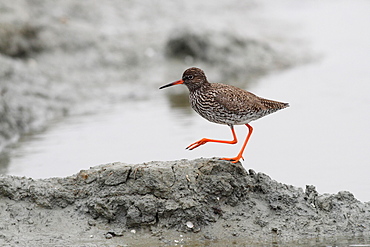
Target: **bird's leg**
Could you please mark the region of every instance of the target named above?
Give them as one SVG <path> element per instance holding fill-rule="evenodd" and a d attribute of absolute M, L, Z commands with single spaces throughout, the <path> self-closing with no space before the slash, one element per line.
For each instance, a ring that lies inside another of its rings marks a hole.
<path fill-rule="evenodd" d="M 221 158 L 221 160 L 228 160 L 233 162 L 231 163 L 236 163 L 241 159 L 243 159 L 244 161 L 243 154 L 244 150 L 246 146 L 253 131 L 252 125 L 251 127 L 249 124 L 246 124 L 247 128 L 248 126 L 249 132 L 241 149 L 239 153 L 236 157 L 232 158 Z"/>
<path fill-rule="evenodd" d="M 231 124 L 230 126 L 232 133 L 234 139 L 230 141 L 224 140 L 217 140 L 205 138 L 202 139 L 189 145 L 186 149 L 192 150 L 202 145 L 203 145 L 208 142 L 215 142 L 220 143 L 233 144 L 237 143 L 237 138 L 235 133 L 234 128 Z"/>

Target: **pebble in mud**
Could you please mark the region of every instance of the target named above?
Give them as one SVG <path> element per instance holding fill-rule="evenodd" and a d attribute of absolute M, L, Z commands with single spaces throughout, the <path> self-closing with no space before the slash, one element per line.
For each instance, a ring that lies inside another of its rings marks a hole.
<path fill-rule="evenodd" d="M 111 233 L 106 233 L 105 236 L 106 239 L 110 239 L 114 237 L 113 236 Z"/>
<path fill-rule="evenodd" d="M 194 224 L 192 222 L 188 221 L 187 223 L 186 221 L 186 226 L 189 228 L 193 228 L 194 226 Z"/>

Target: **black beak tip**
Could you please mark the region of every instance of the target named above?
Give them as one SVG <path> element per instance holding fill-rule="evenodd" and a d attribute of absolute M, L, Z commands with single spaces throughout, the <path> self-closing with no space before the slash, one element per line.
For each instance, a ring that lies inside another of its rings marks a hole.
<path fill-rule="evenodd" d="M 160 89 L 166 88 L 174 85 L 171 83 L 170 84 L 164 85 L 159 88 Z"/>

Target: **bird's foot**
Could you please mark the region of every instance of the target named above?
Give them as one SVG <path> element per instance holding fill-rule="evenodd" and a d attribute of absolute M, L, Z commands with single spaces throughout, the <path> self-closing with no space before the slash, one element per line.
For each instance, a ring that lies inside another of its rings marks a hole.
<path fill-rule="evenodd" d="M 208 141 L 209 143 L 209 139 L 205 138 L 202 139 L 198 141 L 193 143 L 186 147 L 187 148 L 185 149 L 192 150 L 198 147 L 207 143 Z"/>
<path fill-rule="evenodd" d="M 220 160 L 227 160 L 233 162 L 231 163 L 236 163 L 240 161 L 238 160 L 242 159 L 244 162 L 244 159 L 242 155 L 239 156 L 239 154 L 237 157 L 231 158 L 220 158 Z"/>

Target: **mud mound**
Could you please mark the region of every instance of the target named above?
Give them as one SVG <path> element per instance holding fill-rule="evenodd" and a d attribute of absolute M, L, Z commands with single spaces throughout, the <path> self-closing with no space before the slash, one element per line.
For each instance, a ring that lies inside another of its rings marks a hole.
<path fill-rule="evenodd" d="M 245 170 L 240 163 L 234 164 L 216 159 L 198 159 L 193 161 L 185 160 L 162 162 L 153 162 L 135 165 L 118 163 L 97 166 L 69 177 L 37 180 L 3 175 L 0 179 L 0 184 L 1 232 L 0 242 L 9 243 L 19 242 L 42 243 L 52 238 L 54 244 L 61 240 L 74 244 L 80 241 L 90 242 L 102 241 L 107 238 L 113 241 L 132 241 L 139 236 L 165 242 L 177 235 L 183 234 L 184 239 L 218 239 L 237 238 L 265 240 L 276 238 L 280 240 L 365 234 L 370 228 L 370 205 L 357 201 L 350 192 L 342 192 L 332 195 L 326 194 L 320 195 L 313 186 L 307 186 L 306 190 L 276 182 L 265 174 Z M 14 235 L 15 230 L 21 234 Z"/>

